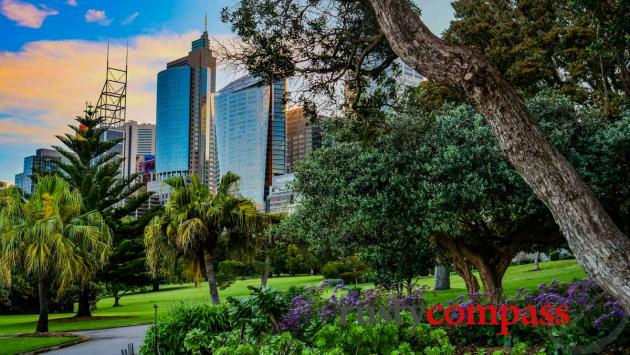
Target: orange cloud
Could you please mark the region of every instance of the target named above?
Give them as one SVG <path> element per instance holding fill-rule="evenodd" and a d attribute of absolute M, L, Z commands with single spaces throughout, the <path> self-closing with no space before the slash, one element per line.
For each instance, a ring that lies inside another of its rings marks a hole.
<path fill-rule="evenodd" d="M 3 118 L 0 122 L 0 142 L 5 143 L 17 143 L 21 144 L 26 143 L 51 144 L 56 143 L 56 139 L 50 132 L 49 127 L 28 125 L 13 117 Z"/>
<path fill-rule="evenodd" d="M 34 28 L 40 28 L 42 25 L 46 17 L 56 15 L 60 12 L 49 8 L 46 5 L 40 4 L 39 8 L 31 4 L 17 0 L 2 0 L 0 7 L 0 12 L 19 26 Z"/>
<path fill-rule="evenodd" d="M 107 43 L 75 40 L 63 40 L 59 41 L 40 41 L 27 43 L 19 52 L 0 51 L 0 114 L 10 116 L 0 120 L 0 143 L 30 142 L 46 144 L 55 143 L 54 135 L 68 131 L 67 125 L 84 110 L 86 102 L 96 103 L 105 78 Z M 155 113 L 156 81 L 157 73 L 166 67 L 166 63 L 187 54 L 190 49 L 190 42 L 198 37 L 199 33 L 192 32 L 183 34 L 166 34 L 137 36 L 129 40 L 129 50 L 127 119 L 142 122 L 155 122 Z M 117 41 L 111 44 L 110 53 L 110 65 L 117 67 L 124 67 L 125 44 Z M 219 78 L 225 78 L 227 74 L 219 72 Z"/>

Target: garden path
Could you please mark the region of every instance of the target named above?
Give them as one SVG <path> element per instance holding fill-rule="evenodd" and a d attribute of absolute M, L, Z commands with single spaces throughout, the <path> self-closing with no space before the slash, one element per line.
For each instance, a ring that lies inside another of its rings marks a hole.
<path fill-rule="evenodd" d="M 51 355 L 120 355 L 122 349 L 127 349 L 128 344 L 133 343 L 136 355 L 137 354 L 149 325 L 140 325 L 138 326 L 124 327 L 72 332 L 74 334 L 90 336 L 90 340 L 73 346 L 44 353 Z"/>

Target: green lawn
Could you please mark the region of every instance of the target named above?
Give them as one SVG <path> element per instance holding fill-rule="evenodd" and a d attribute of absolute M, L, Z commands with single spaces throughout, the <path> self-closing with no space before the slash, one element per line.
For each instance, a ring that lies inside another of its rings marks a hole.
<path fill-rule="evenodd" d="M 17 354 L 38 349 L 62 344 L 74 341 L 80 339 L 79 337 L 18 337 L 16 338 L 0 338 L 0 355 Z"/>
<path fill-rule="evenodd" d="M 51 314 L 50 331 L 59 331 L 83 330 L 150 323 L 153 319 L 153 305 L 158 303 L 158 317 L 165 315 L 171 307 L 179 302 L 195 303 L 210 302 L 206 282 L 196 289 L 192 284 L 165 286 L 158 292 L 125 296 L 121 300 L 121 307 L 112 308 L 113 298 L 102 299 L 98 304 L 98 308 L 93 315 L 97 317 L 118 317 L 116 318 L 84 321 L 55 321 L 55 319 L 71 317 L 73 314 Z M 541 283 L 548 283 L 551 279 L 555 278 L 561 281 L 571 281 L 577 278 L 583 278 L 587 276 L 580 266 L 573 260 L 541 263 L 543 270 L 534 272 L 529 271 L 533 265 L 522 265 L 509 268 L 504 279 L 504 288 L 508 294 L 514 294 L 519 287 L 534 288 Z M 37 315 L 10 315 L 0 317 L 0 335 L 26 333 L 34 331 Z M 322 276 L 298 276 L 292 277 L 271 278 L 268 284 L 273 288 L 280 290 L 285 290 L 291 286 L 315 285 L 322 280 Z M 459 276 L 451 274 L 451 290 L 428 293 L 427 298 L 429 303 L 443 302 L 447 300 L 466 293 L 464 282 Z M 238 281 L 226 290 L 219 291 L 223 299 L 228 296 L 244 296 L 248 294 L 247 285 L 258 286 L 260 281 L 258 278 Z M 429 277 L 420 279 L 420 283 L 433 287 L 433 280 Z"/>

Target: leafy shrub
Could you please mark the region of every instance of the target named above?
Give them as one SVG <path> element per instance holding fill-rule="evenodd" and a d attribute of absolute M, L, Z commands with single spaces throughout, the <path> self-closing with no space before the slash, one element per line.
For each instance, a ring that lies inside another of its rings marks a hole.
<path fill-rule="evenodd" d="M 591 279 L 580 280 L 569 283 L 561 283 L 554 279 L 550 285 L 541 284 L 533 294 L 524 297 L 524 303 L 540 307 L 545 304 L 556 306 L 561 305 L 568 305 L 570 321 L 566 326 L 535 327 L 545 339 L 547 348 L 553 351 L 567 351 L 586 344 L 594 344 L 599 341 L 602 346 L 611 345 L 630 346 L 630 324 L 625 321 L 626 315 L 620 303 L 616 301 L 595 282 Z M 611 333 L 617 333 L 617 335 L 610 339 L 611 344 L 606 344 L 602 341 Z"/>
<path fill-rule="evenodd" d="M 189 344 L 193 349 L 193 343 L 198 340 L 200 332 L 207 334 L 213 334 L 230 330 L 231 326 L 229 321 L 227 308 L 223 305 L 216 306 L 207 304 L 191 305 L 182 303 L 170 310 L 167 316 L 157 322 L 157 326 L 158 346 L 161 353 L 176 354 L 183 354 L 188 353 L 185 344 L 186 338 L 190 331 L 196 330 L 189 336 Z M 154 337 L 155 328 L 151 327 L 145 336 L 144 342 L 140 350 L 142 354 L 153 354 L 152 346 Z"/>
<path fill-rule="evenodd" d="M 220 355 L 244 354 L 247 355 L 274 355 L 278 354 L 293 355 L 303 354 L 304 347 L 304 343 L 292 337 L 290 333 L 283 333 L 279 335 L 275 335 L 256 340 L 243 341 L 237 336 L 230 336 L 226 337 L 222 344 L 218 346 L 218 342 L 213 342 L 213 354 Z"/>
<path fill-rule="evenodd" d="M 329 262 L 322 267 L 321 272 L 324 277 L 328 279 L 340 279 L 342 274 L 350 272 L 355 273 L 359 278 L 366 269 L 365 264 L 360 261 L 356 256 L 349 256 L 351 257 L 342 258 L 338 260 Z"/>
<path fill-rule="evenodd" d="M 625 314 L 620 304 L 614 300 L 591 279 L 587 279 L 566 283 L 561 283 L 554 279 L 550 285 L 541 284 L 533 293 L 526 289 L 519 289 L 516 295 L 505 300 L 506 304 L 515 305 L 522 309 L 526 306 L 533 306 L 540 310 L 545 304 L 554 307 L 564 305 L 568 306 L 570 321 L 567 325 L 533 326 L 526 326 L 519 322 L 509 327 L 513 340 L 522 342 L 529 346 L 543 342 L 548 351 L 564 353 L 568 349 L 573 349 L 589 344 L 594 344 L 604 339 L 614 331 L 620 334 L 610 339 L 615 341 L 609 345 L 626 346 L 630 345 L 630 325 L 623 323 Z M 476 326 L 472 327 L 463 325 L 452 327 L 445 327 L 449 333 L 449 337 L 458 345 L 507 346 L 508 337 L 499 336 L 499 326 Z M 484 304 L 488 302 L 482 294 L 461 296 L 448 304 L 458 304 L 463 307 L 475 304 Z"/>
<path fill-rule="evenodd" d="M 258 274 L 257 268 L 258 266 L 253 262 L 246 262 L 235 260 L 226 260 L 219 263 L 218 269 L 222 272 L 236 276 L 241 277 L 252 276 Z"/>
<path fill-rule="evenodd" d="M 331 353 L 336 354 L 424 354 L 454 354 L 454 348 L 449 342 L 446 332 L 442 329 L 434 328 L 426 324 L 415 325 L 410 321 L 410 317 L 405 317 L 406 323 L 401 325 L 391 322 L 383 322 L 363 325 L 353 322 L 342 325 L 338 319 L 333 323 L 325 326 L 315 334 L 313 341 L 313 347 L 327 354 Z"/>
<path fill-rule="evenodd" d="M 560 255 L 559 251 L 554 251 L 549 254 L 549 259 L 552 261 L 556 261 L 560 260 Z"/>
<path fill-rule="evenodd" d="M 184 346 L 186 350 L 195 355 L 202 355 L 211 354 L 210 341 L 210 337 L 208 333 L 198 328 L 196 328 L 189 331 L 186 335 L 184 341 Z"/>
<path fill-rule="evenodd" d="M 340 275 L 340 279 L 342 279 L 344 283 L 344 284 L 348 285 L 353 284 L 357 282 L 358 276 L 355 272 L 345 272 Z"/>
<path fill-rule="evenodd" d="M 249 297 L 238 299 L 232 297 L 228 298 L 229 307 L 228 312 L 230 317 L 230 321 L 234 329 L 240 329 L 242 335 L 247 332 L 257 335 L 274 332 L 278 332 L 280 329 L 279 321 L 288 309 L 288 303 L 282 293 L 268 288 L 258 288 L 247 286 L 253 292 Z"/>

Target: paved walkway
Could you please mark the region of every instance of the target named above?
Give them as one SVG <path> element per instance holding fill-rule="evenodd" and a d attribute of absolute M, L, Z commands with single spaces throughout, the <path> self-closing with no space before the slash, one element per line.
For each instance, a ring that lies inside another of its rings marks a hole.
<path fill-rule="evenodd" d="M 70 332 L 74 334 L 86 335 L 90 337 L 88 341 L 72 346 L 58 350 L 47 352 L 44 354 L 59 355 L 120 355 L 122 349 L 126 349 L 128 344 L 133 343 L 136 354 L 137 354 L 149 325 L 136 326 L 83 331 Z"/>

